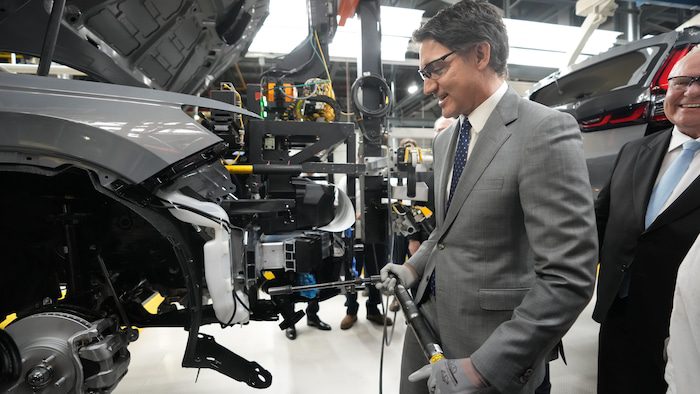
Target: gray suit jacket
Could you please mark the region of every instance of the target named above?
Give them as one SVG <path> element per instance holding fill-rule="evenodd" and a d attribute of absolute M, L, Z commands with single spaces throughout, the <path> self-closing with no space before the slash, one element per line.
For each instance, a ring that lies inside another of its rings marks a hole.
<path fill-rule="evenodd" d="M 413 265 L 421 278 L 416 295 L 417 300 L 421 299 L 432 271 L 436 270 L 437 326 L 443 348 L 448 358 L 470 357 L 476 368 L 494 388 L 503 393 L 531 393 L 542 382 L 544 362 L 551 350 L 571 326 L 592 296 L 597 258 L 597 241 L 592 198 L 578 125 L 571 116 L 521 98 L 510 88 L 501 100 L 481 131 L 459 182 L 449 210 L 445 211 L 447 183 L 458 133 L 456 124 L 439 134 L 434 142 L 435 162 L 436 229 L 408 263 Z"/>

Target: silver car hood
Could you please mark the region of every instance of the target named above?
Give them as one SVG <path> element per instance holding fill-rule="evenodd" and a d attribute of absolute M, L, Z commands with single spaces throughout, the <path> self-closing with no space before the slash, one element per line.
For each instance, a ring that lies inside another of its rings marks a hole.
<path fill-rule="evenodd" d="M 0 163 L 27 164 L 32 155 L 59 158 L 107 170 L 128 183 L 140 183 L 177 162 L 220 143 L 221 139 L 200 125 L 181 110 L 182 105 L 199 106 L 257 117 L 254 113 L 219 101 L 182 94 L 100 83 L 0 73 Z"/>

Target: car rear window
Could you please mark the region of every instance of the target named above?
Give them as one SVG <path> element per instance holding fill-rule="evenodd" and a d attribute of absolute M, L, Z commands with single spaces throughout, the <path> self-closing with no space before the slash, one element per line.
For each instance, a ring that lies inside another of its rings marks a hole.
<path fill-rule="evenodd" d="M 628 86 L 637 85 L 649 71 L 652 61 L 660 51 L 660 46 L 650 46 L 626 53 L 617 56 L 576 71 L 561 78 L 533 93 L 530 99 L 548 106 L 557 106 L 593 96 L 604 94 L 611 91 Z"/>

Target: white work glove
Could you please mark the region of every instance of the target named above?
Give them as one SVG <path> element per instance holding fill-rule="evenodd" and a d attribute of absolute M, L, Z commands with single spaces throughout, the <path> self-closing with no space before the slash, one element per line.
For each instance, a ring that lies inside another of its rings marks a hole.
<path fill-rule="evenodd" d="M 413 267 L 407 264 L 401 265 L 391 263 L 384 266 L 380 271 L 381 282 L 377 283 L 375 287 L 387 295 L 393 295 L 397 278 L 404 287 L 409 288 L 417 281 L 417 274 L 413 268 Z M 391 272 L 394 276 L 392 277 L 388 276 Z"/>
<path fill-rule="evenodd" d="M 479 378 L 469 359 L 442 359 L 433 364 L 429 364 L 411 374 L 407 379 L 411 382 L 416 382 L 428 378 L 427 385 L 430 393 L 443 394 L 468 394 L 476 391 L 485 386 Z M 475 375 L 474 379 L 478 381 L 479 386 L 475 385 L 467 376 L 465 364 L 469 364 L 472 370 Z"/>

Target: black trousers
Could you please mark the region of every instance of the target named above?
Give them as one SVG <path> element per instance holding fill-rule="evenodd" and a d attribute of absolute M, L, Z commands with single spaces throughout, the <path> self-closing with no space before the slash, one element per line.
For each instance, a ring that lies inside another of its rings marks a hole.
<path fill-rule="evenodd" d="M 667 385 L 664 379 L 665 364 L 663 360 L 663 339 L 651 336 L 645 329 L 647 323 L 636 318 L 629 313 L 629 298 L 615 300 L 601 327 L 599 337 L 598 374 L 598 394 L 666 394 Z"/>
<path fill-rule="evenodd" d="M 318 299 L 311 299 L 313 300 L 309 300 L 307 305 L 306 312 L 307 318 L 310 318 L 315 319 L 320 308 Z"/>
<path fill-rule="evenodd" d="M 387 256 L 385 244 L 364 244 L 364 254 L 356 254 L 356 269 L 358 274 L 362 272 L 363 268 L 365 277 L 369 277 L 373 275 L 378 275 L 380 269 L 386 265 L 386 258 Z M 380 292 L 374 285 L 368 284 L 369 296 L 366 302 L 367 313 L 374 315 L 380 314 L 378 304 L 382 301 Z M 356 293 L 347 293 L 346 300 L 347 314 L 352 315 L 357 315 L 359 308 Z"/>

